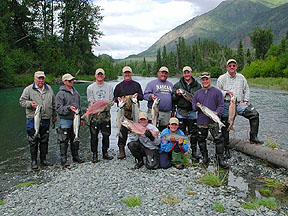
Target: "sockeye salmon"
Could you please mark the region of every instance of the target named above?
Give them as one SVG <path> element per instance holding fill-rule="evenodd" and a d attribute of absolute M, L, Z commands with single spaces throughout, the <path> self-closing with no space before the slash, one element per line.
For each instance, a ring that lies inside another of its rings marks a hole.
<path fill-rule="evenodd" d="M 81 110 L 77 109 L 74 115 L 73 124 L 73 130 L 75 137 L 73 142 L 76 143 L 74 142 L 79 142 L 79 136 L 80 120 L 80 111 Z"/>
<path fill-rule="evenodd" d="M 139 120 L 139 108 L 138 104 L 137 97 L 132 97 L 130 98 L 132 102 L 132 117 L 134 122 L 138 122 Z"/>
<path fill-rule="evenodd" d="M 41 116 L 42 107 L 39 105 L 37 105 L 34 115 L 34 127 L 35 131 L 34 135 L 35 137 L 39 137 L 40 126 L 42 115 Z"/>
<path fill-rule="evenodd" d="M 125 102 L 122 100 L 119 102 L 118 103 L 117 116 L 116 123 L 118 130 L 116 136 L 116 137 L 119 136 L 122 138 L 122 135 L 120 131 L 121 127 L 121 123 L 124 117 L 125 109 L 124 110 L 125 106 Z"/>
<path fill-rule="evenodd" d="M 223 126 L 224 128 L 225 126 L 221 121 L 217 114 L 213 111 L 207 107 L 201 104 L 200 108 L 203 113 L 208 117 L 218 124 L 219 126 L 219 132 Z"/>
<path fill-rule="evenodd" d="M 153 102 L 151 110 L 151 112 L 152 123 L 156 128 L 157 126 L 159 114 L 159 107 L 160 99 L 158 98 L 156 98 Z"/>
<path fill-rule="evenodd" d="M 142 124 L 131 121 L 126 118 L 125 117 L 121 123 L 122 125 L 132 132 L 137 134 L 140 135 L 144 135 L 146 130 L 150 130 L 154 137 L 156 137 L 158 133 L 158 132 L 153 131 L 149 129 L 148 128 L 143 126 Z"/>
<path fill-rule="evenodd" d="M 98 100 L 96 101 L 88 108 L 86 112 L 81 118 L 85 118 L 87 122 L 88 120 L 89 122 L 89 118 L 91 114 L 97 114 L 102 112 L 105 111 L 109 110 L 112 105 L 113 107 L 114 102 L 111 100 Z"/>
<path fill-rule="evenodd" d="M 169 133 L 171 134 L 166 134 L 160 138 L 162 139 L 171 140 L 171 135 L 172 137 L 173 135 L 178 142 L 179 138 L 183 138 L 183 142 L 190 143 L 189 140 L 190 139 L 186 136 L 175 133 Z"/>
<path fill-rule="evenodd" d="M 229 105 L 229 114 L 228 119 L 229 125 L 227 129 L 227 131 L 232 130 L 234 130 L 233 125 L 236 114 L 236 96 L 233 95 L 231 98 Z"/>
<path fill-rule="evenodd" d="M 179 89 L 180 92 L 183 97 L 188 101 L 192 103 L 192 102 L 194 95 L 191 93 L 190 93 L 187 91 L 183 89 Z"/>

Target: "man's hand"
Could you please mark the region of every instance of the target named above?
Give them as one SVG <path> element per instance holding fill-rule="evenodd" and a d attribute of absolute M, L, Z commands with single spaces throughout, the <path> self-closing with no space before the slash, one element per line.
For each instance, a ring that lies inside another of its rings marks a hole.
<path fill-rule="evenodd" d="M 178 142 L 179 145 L 182 145 L 183 143 L 183 137 L 179 137 Z"/>
<path fill-rule="evenodd" d="M 154 92 L 152 95 L 152 99 L 153 101 L 157 98 Z"/>
<path fill-rule="evenodd" d="M 138 97 L 138 93 L 134 93 L 136 94 L 132 95 L 133 98 L 137 98 Z"/>
<path fill-rule="evenodd" d="M 76 113 L 77 109 L 73 106 L 70 106 L 70 110 L 75 113 Z"/>
<path fill-rule="evenodd" d="M 31 107 L 32 107 L 36 109 L 37 108 L 37 104 L 33 101 L 31 103 Z"/>
<path fill-rule="evenodd" d="M 53 116 L 52 118 L 52 122 L 54 122 L 54 124 L 57 120 L 57 116 Z"/>
<path fill-rule="evenodd" d="M 201 106 L 202 105 L 198 102 L 197 101 L 196 105 L 199 109 Z"/>
<path fill-rule="evenodd" d="M 234 94 L 232 93 L 234 92 L 226 91 L 226 94 L 230 95 L 230 97 L 233 97 Z"/>
<path fill-rule="evenodd" d="M 243 103 L 239 103 L 238 106 L 242 106 L 247 105 L 247 102 L 241 102 Z"/>
<path fill-rule="evenodd" d="M 154 141 L 155 137 L 154 137 L 149 129 L 148 128 L 145 132 L 145 136 L 151 140 L 152 141 Z"/>
<path fill-rule="evenodd" d="M 170 138 L 171 143 L 172 142 L 176 142 L 175 136 L 172 135 Z"/>
<path fill-rule="evenodd" d="M 81 119 L 80 122 L 81 126 L 84 126 L 85 125 L 85 121 Z"/>
<path fill-rule="evenodd" d="M 181 96 L 180 89 L 177 89 L 176 92 L 177 95 Z"/>

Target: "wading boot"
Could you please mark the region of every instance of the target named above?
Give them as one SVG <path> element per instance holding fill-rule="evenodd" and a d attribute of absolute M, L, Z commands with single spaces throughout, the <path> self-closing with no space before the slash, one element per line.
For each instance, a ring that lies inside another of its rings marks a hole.
<path fill-rule="evenodd" d="M 34 137 L 28 137 L 28 139 L 31 138 L 31 140 L 29 140 L 30 146 L 31 162 L 31 169 L 36 170 L 38 169 L 37 160 L 38 147 L 36 141 L 32 138 Z"/>
<path fill-rule="evenodd" d="M 92 161 L 92 163 L 98 163 L 99 162 L 98 157 L 98 153 L 97 152 L 93 152 Z"/>
<path fill-rule="evenodd" d="M 103 159 L 107 160 L 111 160 L 115 157 L 109 155 L 107 151 L 104 151 L 103 154 Z"/>
<path fill-rule="evenodd" d="M 72 152 L 73 162 L 80 163 L 84 163 L 84 160 L 80 159 L 80 158 L 77 151 L 77 154 L 75 151 L 73 154 Z"/>
<path fill-rule="evenodd" d="M 255 144 L 260 145 L 258 144 L 263 144 L 265 143 L 261 140 L 259 140 L 257 136 L 259 128 L 259 118 L 254 118 L 249 120 L 250 124 L 250 142 L 251 144 Z"/>
<path fill-rule="evenodd" d="M 223 157 L 224 149 L 224 143 L 222 142 L 218 142 L 220 143 L 216 143 L 216 157 L 217 165 L 224 169 L 229 168 L 229 166 L 224 160 L 224 155 Z"/>
<path fill-rule="evenodd" d="M 122 159 L 126 158 L 125 151 L 125 146 L 124 145 L 118 144 L 119 150 L 119 154 L 117 158 L 120 159 Z"/>
<path fill-rule="evenodd" d="M 144 164 L 143 158 L 139 159 L 136 159 L 137 163 L 135 164 L 134 168 L 137 169 L 141 168 Z"/>
<path fill-rule="evenodd" d="M 44 155 L 40 155 L 40 164 L 43 166 L 51 166 L 54 164 L 49 163 L 46 159 L 46 154 Z"/>
<path fill-rule="evenodd" d="M 72 142 L 71 145 L 71 150 L 72 154 L 73 162 L 80 163 L 84 163 L 84 160 L 80 159 L 78 152 L 79 150 L 79 141 L 75 141 L 77 142 Z"/>
<path fill-rule="evenodd" d="M 192 163 L 199 163 L 199 159 L 200 159 L 199 155 L 197 153 L 197 147 L 191 147 L 192 151 L 191 156 Z"/>

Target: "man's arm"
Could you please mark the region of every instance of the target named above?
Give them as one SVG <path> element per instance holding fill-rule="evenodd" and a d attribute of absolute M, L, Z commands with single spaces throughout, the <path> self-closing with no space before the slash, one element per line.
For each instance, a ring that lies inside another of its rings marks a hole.
<path fill-rule="evenodd" d="M 144 100 L 149 101 L 153 100 L 152 99 L 152 94 L 154 93 L 153 90 L 151 83 L 152 82 L 149 82 L 146 87 L 144 93 Z"/>
<path fill-rule="evenodd" d="M 61 115 L 66 115 L 70 113 L 71 112 L 70 105 L 64 105 L 64 98 L 63 94 L 59 93 L 56 96 L 56 112 Z"/>
<path fill-rule="evenodd" d="M 224 98 L 227 93 L 224 89 L 224 80 L 223 76 L 220 76 L 217 80 L 217 87 L 221 92 L 223 96 Z"/>
<path fill-rule="evenodd" d="M 248 102 L 250 98 L 250 91 L 249 86 L 247 82 L 246 78 L 244 78 L 243 91 L 244 95 L 243 100 L 244 102 Z"/>
<path fill-rule="evenodd" d="M 30 99 L 29 92 L 28 88 L 25 88 L 23 91 L 22 95 L 20 97 L 19 102 L 21 107 L 28 108 L 32 108 L 32 100 Z"/>

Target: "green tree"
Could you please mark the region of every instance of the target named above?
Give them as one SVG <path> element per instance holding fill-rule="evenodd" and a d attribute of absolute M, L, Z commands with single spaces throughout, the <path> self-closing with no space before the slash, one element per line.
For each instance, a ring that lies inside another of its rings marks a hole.
<path fill-rule="evenodd" d="M 273 35 L 271 29 L 268 29 L 266 30 L 259 27 L 256 27 L 250 36 L 250 39 L 254 49 L 255 49 L 255 53 L 256 59 L 265 59 L 265 56 L 268 50 L 273 42 Z"/>
<path fill-rule="evenodd" d="M 241 39 L 239 42 L 237 53 L 237 57 L 238 69 L 240 71 L 243 69 L 244 65 L 244 53 L 242 41 Z"/>
<path fill-rule="evenodd" d="M 246 62 L 249 66 L 250 63 L 251 65 L 252 59 L 251 53 L 249 48 L 247 48 L 246 57 Z"/>

